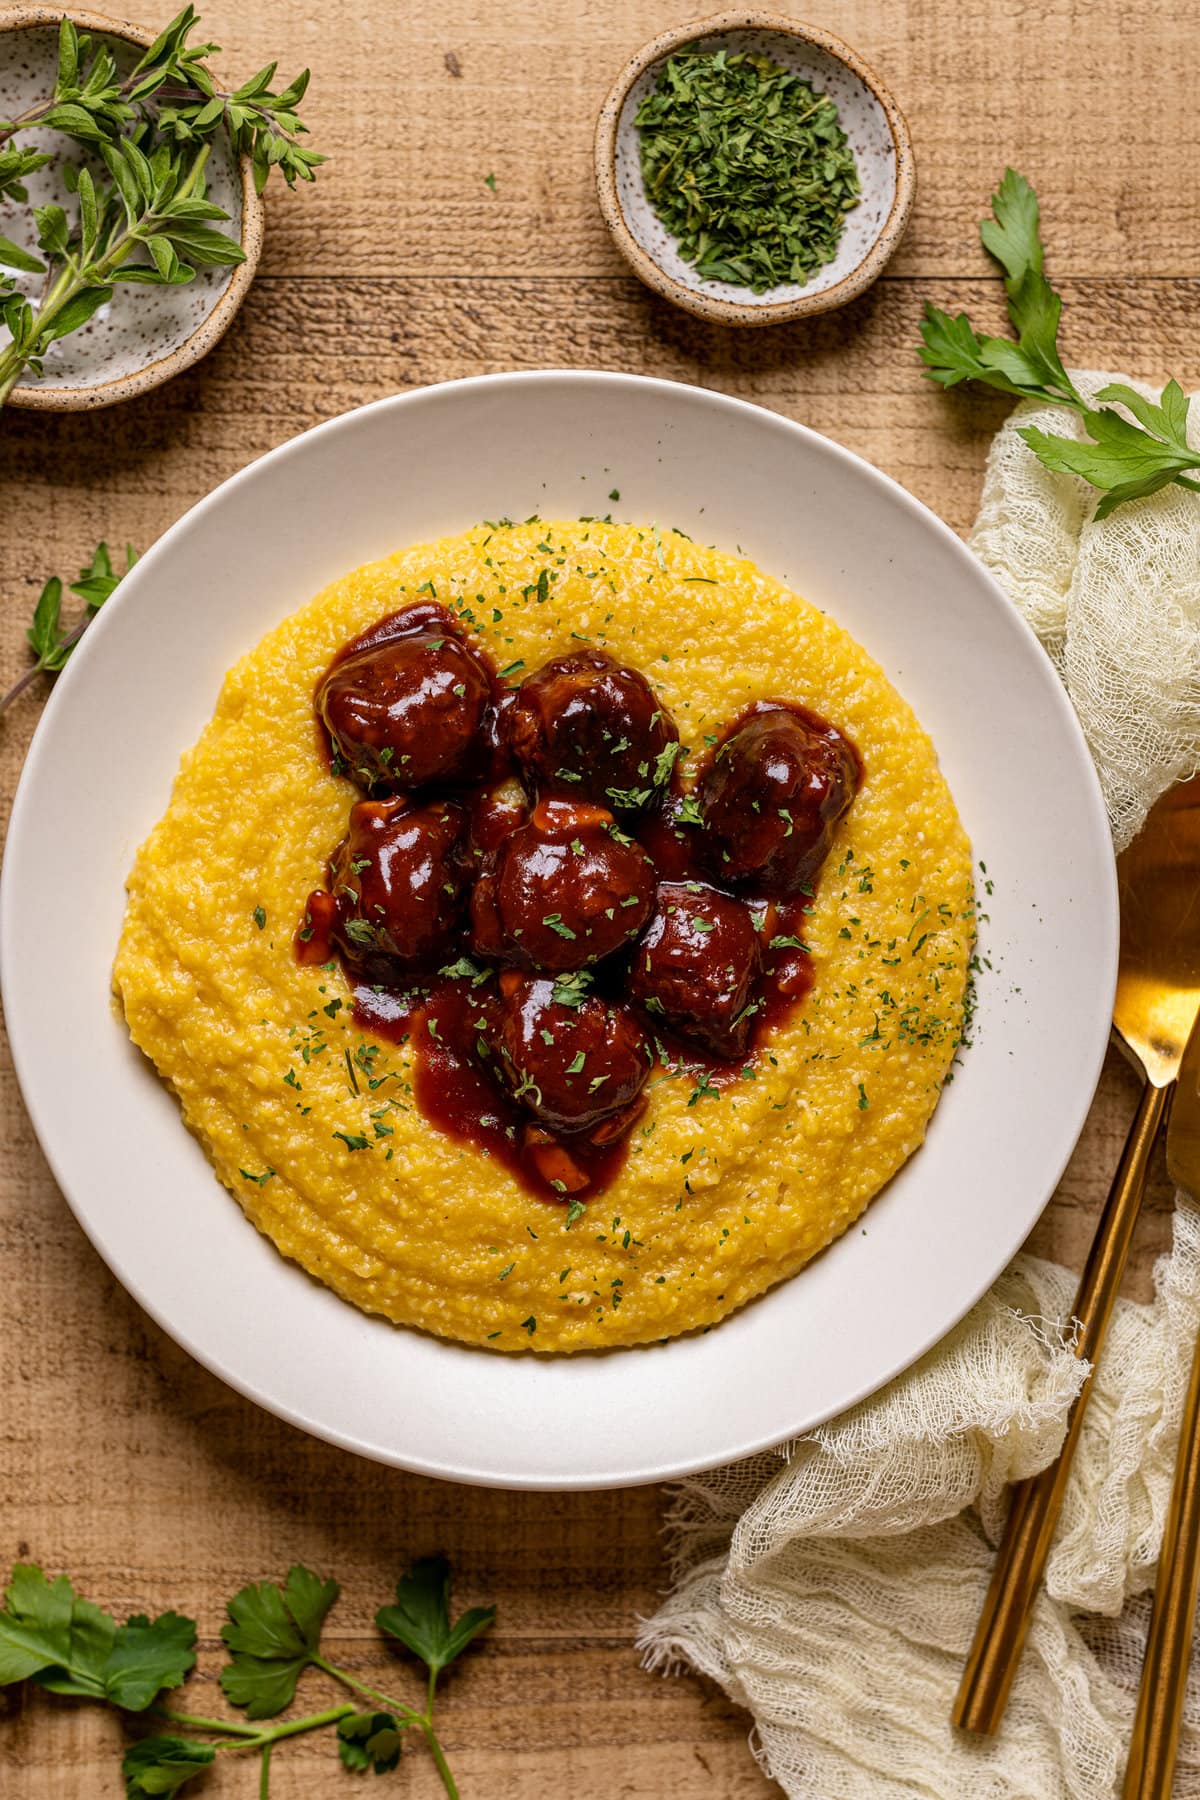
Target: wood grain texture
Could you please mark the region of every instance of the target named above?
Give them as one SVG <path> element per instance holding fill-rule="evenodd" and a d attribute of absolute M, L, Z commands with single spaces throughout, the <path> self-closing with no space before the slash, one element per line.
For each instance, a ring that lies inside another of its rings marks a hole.
<path fill-rule="evenodd" d="M 920 379 L 912 348 L 924 300 L 1000 322 L 1000 295 L 975 238 L 981 205 L 1008 161 L 1039 186 L 1065 312 L 1068 360 L 1199 385 L 1200 191 L 1186 173 L 1195 143 L 1200 5 L 1149 0 L 1134 16 L 1115 0 L 904 0 L 806 4 L 803 14 L 856 44 L 890 84 L 914 127 L 921 188 L 911 231 L 884 281 L 843 313 L 765 333 L 726 332 L 677 314 L 630 279 L 602 229 L 591 188 L 591 122 L 625 56 L 687 9 L 658 0 L 520 0 L 503 8 L 476 0 L 212 0 L 202 10 L 231 70 L 311 64 L 313 141 L 336 157 L 313 191 L 270 193 L 265 263 L 243 313 L 215 355 L 165 389 L 100 416 L 0 415 L 0 680 L 25 666 L 24 625 L 47 572 L 72 573 L 100 536 L 145 547 L 214 484 L 302 428 L 401 387 L 490 370 L 565 364 L 650 372 L 735 393 L 807 422 L 885 468 L 962 531 L 972 518 L 987 441 L 1005 412 L 1000 399 L 939 395 Z M 745 1717 L 699 1679 L 660 1680 L 638 1669 L 632 1629 L 668 1580 L 659 1545 L 660 1490 L 545 1498 L 446 1487 L 351 1459 L 262 1414 L 195 1366 L 125 1296 L 75 1227 L 32 1138 L 5 1052 L 0 1065 L 0 1125 L 7 1154 L 0 1183 L 0 1565 L 28 1553 L 116 1610 L 179 1608 L 198 1617 L 205 1648 L 192 1706 L 213 1707 L 223 1599 L 240 1584 L 304 1560 L 342 1580 L 334 1652 L 370 1680 L 412 1683 L 379 1647 L 369 1620 L 407 1558 L 443 1546 L 454 1561 L 459 1603 L 498 1602 L 494 1638 L 447 1681 L 444 1733 L 466 1800 L 582 1790 L 645 1800 L 746 1800 L 775 1792 L 748 1755 Z M 117 1800 L 118 1729 L 101 1713 L 36 1695 L 0 1695 L 0 1792 L 14 1800 Z M 1079 1261 L 1135 1101 L 1133 1076 L 1111 1055 L 1084 1138 L 1030 1244 L 1040 1254 Z M 279 1752 L 271 1781 L 276 1800 L 352 1791 L 324 1741 L 303 1740 Z M 0 808 L 6 813 L 42 697 L 31 691 L 0 727 Z M 1147 1294 L 1152 1260 L 1169 1238 L 1170 1194 L 1158 1166 L 1129 1289 Z M 428 1761 L 415 1750 L 392 1790 L 417 1800 L 440 1792 Z M 255 1792 L 255 1771 L 230 1762 L 202 1790 L 220 1800 Z"/>

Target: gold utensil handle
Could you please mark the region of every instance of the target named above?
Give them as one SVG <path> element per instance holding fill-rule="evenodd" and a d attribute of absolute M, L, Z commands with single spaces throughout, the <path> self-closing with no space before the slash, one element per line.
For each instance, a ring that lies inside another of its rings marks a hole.
<path fill-rule="evenodd" d="M 1198 1337 L 1184 1409 L 1173 1487 L 1162 1543 L 1156 1588 L 1123 1792 L 1124 1800 L 1166 1800 L 1171 1791 L 1190 1656 L 1200 1568 L 1200 1341 Z"/>
<path fill-rule="evenodd" d="M 1070 1412 L 1064 1444 L 1056 1461 L 1038 1475 L 1014 1487 L 1008 1520 L 975 1636 L 952 1711 L 953 1724 L 973 1733 L 992 1734 L 1000 1726 L 1060 1510 L 1090 1391 L 1090 1374 Z M 1145 1084 L 1091 1249 L 1074 1305 L 1074 1317 L 1080 1322 L 1075 1354 L 1095 1365 L 1124 1271 L 1143 1192 L 1150 1153 L 1167 1108 L 1171 1089 Z"/>

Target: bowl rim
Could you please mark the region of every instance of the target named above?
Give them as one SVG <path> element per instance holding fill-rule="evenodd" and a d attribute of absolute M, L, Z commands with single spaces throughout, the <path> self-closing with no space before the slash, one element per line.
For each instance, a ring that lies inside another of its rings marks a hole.
<path fill-rule="evenodd" d="M 721 12 L 659 33 L 632 56 L 616 78 L 599 110 L 594 141 L 597 188 L 602 215 L 618 248 L 644 283 L 697 317 L 725 324 L 763 326 L 831 311 L 857 297 L 875 281 L 898 246 L 908 223 L 916 193 L 916 166 L 911 133 L 901 109 L 885 83 L 853 47 L 825 29 L 773 11 L 753 9 Z M 734 30 L 775 31 L 822 49 L 854 73 L 879 103 L 891 133 L 896 163 L 896 191 L 888 214 L 858 265 L 832 287 L 783 301 L 754 304 L 726 299 L 688 287 L 666 272 L 638 243 L 625 220 L 616 182 L 616 156 L 619 119 L 629 90 L 647 69 L 686 43 Z"/>
<path fill-rule="evenodd" d="M 87 384 L 69 387 L 14 387 L 6 405 L 33 411 L 84 411 L 102 408 L 145 393 L 197 363 L 220 341 L 237 313 L 254 278 L 262 247 L 264 224 L 264 203 L 256 188 L 252 158 L 243 152 L 240 161 L 242 210 L 240 240 L 246 259 L 235 267 L 230 280 L 213 307 L 179 346 L 130 373 Z M 0 13 L 0 32 L 60 25 L 64 19 L 91 34 L 115 37 L 144 49 L 155 42 L 158 32 L 87 9 L 25 4 Z"/>

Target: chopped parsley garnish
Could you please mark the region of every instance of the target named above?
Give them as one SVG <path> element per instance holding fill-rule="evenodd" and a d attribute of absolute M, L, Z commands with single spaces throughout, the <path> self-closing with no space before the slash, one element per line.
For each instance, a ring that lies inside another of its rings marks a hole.
<path fill-rule="evenodd" d="M 579 1008 L 587 998 L 594 979 L 593 974 L 584 968 L 561 975 L 555 979 L 552 992 L 553 1001 L 557 1004 L 573 1008 Z"/>
<path fill-rule="evenodd" d="M 377 928 L 369 921 L 358 919 L 349 919 L 344 926 L 345 934 L 355 943 L 368 948 L 374 947 L 378 939 Z"/>

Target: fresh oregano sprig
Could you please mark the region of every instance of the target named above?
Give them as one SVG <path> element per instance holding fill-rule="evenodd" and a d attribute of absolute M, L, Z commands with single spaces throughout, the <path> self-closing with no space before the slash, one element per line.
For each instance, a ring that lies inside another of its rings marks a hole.
<path fill-rule="evenodd" d="M 34 656 L 34 662 L 9 690 L 0 697 L 0 715 L 42 674 L 55 675 L 61 670 L 93 618 L 137 560 L 136 552 L 127 544 L 125 570 L 119 573 L 114 569 L 107 543 L 101 542 L 76 581 L 70 584 L 70 591 L 85 601 L 84 611 L 72 627 L 64 627 L 61 621 L 63 582 L 53 575 L 42 588 L 26 637 Z"/>
<path fill-rule="evenodd" d="M 338 1584 L 295 1565 L 282 1585 L 264 1581 L 244 1587 L 227 1603 L 228 1621 L 220 1633 L 231 1659 L 220 1675 L 221 1689 L 246 1720 L 194 1715 L 163 1704 L 165 1696 L 184 1682 L 195 1667 L 196 1622 L 172 1612 L 153 1620 L 138 1614 L 119 1625 L 113 1616 L 78 1596 L 66 1576 L 50 1582 L 37 1565 L 17 1564 L 0 1610 L 0 1687 L 29 1680 L 54 1693 L 105 1702 L 127 1714 L 146 1716 L 174 1728 L 138 1740 L 126 1752 L 121 1766 L 128 1798 L 172 1794 L 210 1767 L 222 1753 L 258 1755 L 260 1800 L 268 1800 L 272 1753 L 287 1738 L 332 1728 L 340 1762 L 346 1769 L 384 1774 L 398 1766 L 406 1733 L 416 1731 L 426 1742 L 449 1800 L 459 1795 L 436 1731 L 433 1716 L 438 1677 L 471 1641 L 494 1621 L 495 1608 L 474 1608 L 450 1623 L 448 1565 L 443 1557 L 421 1558 L 397 1584 L 396 1602 L 375 1615 L 380 1630 L 420 1658 L 427 1672 L 423 1706 L 381 1694 L 322 1656 L 320 1645 L 323 1625 L 340 1592 Z M 266 1726 L 293 1704 L 300 1679 L 313 1669 L 372 1702 L 370 1711 L 346 1702 Z"/>
<path fill-rule="evenodd" d="M 120 78 L 111 52 L 64 19 L 61 24 L 58 68 L 53 91 L 12 121 L 0 121 L 0 151 L 16 131 L 36 124 L 63 131 L 84 142 L 115 138 L 135 121 L 156 123 L 163 134 L 185 143 L 210 135 L 223 123 L 229 130 L 235 151 L 252 154 L 260 192 L 272 168 L 278 167 L 290 186 L 298 179 L 310 181 L 325 158 L 296 142 L 307 130 L 297 110 L 310 82 L 307 68 L 278 94 L 270 89 L 278 64 L 269 64 L 236 90 L 219 89 L 206 63 L 221 50 L 216 43 L 189 45 L 188 38 L 200 21 L 194 7 L 188 4 L 162 32 L 127 77 Z"/>
<path fill-rule="evenodd" d="M 258 189 L 277 168 L 289 184 L 312 179 L 323 157 L 298 143 L 306 129 L 297 111 L 310 79 L 307 69 L 279 93 L 272 90 L 275 63 L 232 92 L 218 88 L 206 62 L 219 46 L 187 42 L 199 19 L 190 4 L 172 22 L 124 79 L 110 51 L 64 19 L 60 27 L 58 68 L 53 91 L 13 121 L 0 121 L 0 200 L 28 201 L 26 179 L 51 158 L 13 142 L 14 133 L 34 125 L 61 131 L 85 148 L 89 161 L 63 171 L 71 212 L 57 203 L 33 209 L 40 256 L 0 235 L 0 268 L 46 275 L 40 298 L 35 304 L 16 291 L 12 278 L 0 275 L 0 318 L 11 340 L 0 354 L 0 407 L 25 369 L 41 374 L 43 356 L 54 341 L 80 328 L 111 297 L 116 282 L 177 285 L 193 280 L 198 268 L 244 261 L 238 240 L 214 227 L 230 216 L 207 199 L 204 172 L 214 134 L 224 126 L 235 151 L 251 155 Z"/>
<path fill-rule="evenodd" d="M 1091 441 L 1048 433 L 1037 427 L 1024 427 L 1018 433 L 1047 468 L 1078 475 L 1103 492 L 1094 516 L 1103 520 L 1121 503 L 1156 492 L 1170 484 L 1200 492 L 1200 483 L 1185 472 L 1200 469 L 1200 454 L 1188 447 L 1187 434 L 1189 402 L 1176 380 L 1169 381 L 1158 402 L 1149 401 L 1124 383 L 1109 383 L 1095 398 L 1110 405 L 1094 406 L 1079 393 L 1061 361 L 1057 343 L 1062 300 L 1044 275 L 1038 199 L 1027 179 L 1009 168 L 992 200 L 993 216 L 982 221 L 980 233 L 985 249 L 1003 268 L 1009 315 L 1016 340 L 979 335 L 963 312 L 954 317 L 928 304 L 921 327 L 921 356 L 929 378 L 948 388 L 964 381 L 977 381 L 1015 396 L 1060 405 L 1079 413 Z"/>

